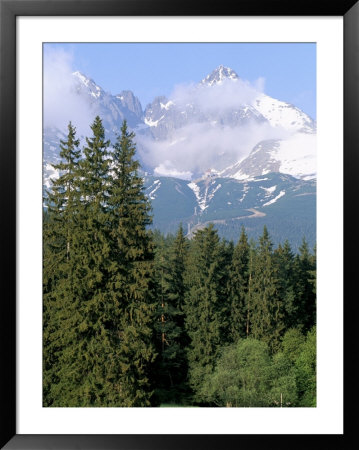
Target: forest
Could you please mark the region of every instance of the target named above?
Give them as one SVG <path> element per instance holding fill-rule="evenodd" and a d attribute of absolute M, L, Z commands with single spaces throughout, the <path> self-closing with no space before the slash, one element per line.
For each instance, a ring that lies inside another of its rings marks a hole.
<path fill-rule="evenodd" d="M 43 407 L 158 407 L 163 406 L 202 407 L 316 407 L 316 251 L 310 249 L 304 237 L 298 252 L 294 254 L 287 240 L 275 247 L 265 225 L 259 240 L 249 240 L 244 227 L 239 229 L 237 242 L 222 240 L 212 224 L 196 232 L 192 239 L 187 239 L 181 225 L 175 235 L 165 235 L 151 229 L 151 205 L 144 193 L 143 179 L 140 175 L 133 132 L 129 131 L 125 120 L 115 143 L 107 141 L 101 118 L 97 116 L 91 126 L 92 133 L 81 150 L 75 128 L 70 121 L 66 140 L 60 140 L 61 162 L 53 166 L 60 173 L 44 196 L 43 233 Z"/>

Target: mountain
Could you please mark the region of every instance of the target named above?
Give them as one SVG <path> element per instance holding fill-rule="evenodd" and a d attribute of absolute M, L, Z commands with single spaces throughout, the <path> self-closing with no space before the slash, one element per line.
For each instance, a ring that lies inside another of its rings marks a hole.
<path fill-rule="evenodd" d="M 278 172 L 291 175 L 294 177 L 307 180 L 316 178 L 316 135 L 312 133 L 296 133 L 286 139 L 272 139 L 259 142 L 253 149 L 247 158 L 227 168 L 219 174 L 222 176 L 231 177 L 241 180 L 244 179 L 249 179 L 256 176 L 265 175 L 272 172 Z"/>
<path fill-rule="evenodd" d="M 221 175 L 241 179 L 249 178 L 274 171 L 289 173 L 295 177 L 306 179 L 315 178 L 316 140 L 316 122 L 294 105 L 275 99 L 255 90 L 242 81 L 232 69 L 220 66 L 193 87 L 183 101 L 159 96 L 144 110 L 145 121 L 154 140 L 166 143 L 169 156 L 172 152 L 172 146 L 180 151 L 184 146 L 191 145 L 191 137 L 197 130 L 192 130 L 195 124 L 201 134 L 214 134 L 216 129 L 218 134 L 228 132 L 234 134 L 232 130 L 250 130 L 252 137 L 248 142 L 255 142 L 252 147 L 237 141 L 235 145 L 222 144 L 217 153 L 217 158 L 212 158 L 210 168 L 219 171 Z M 233 162 L 236 147 L 247 151 L 247 156 L 238 159 Z M 257 135 L 267 134 L 271 139 L 255 139 Z M 260 163 L 261 170 L 257 167 Z M 200 175 L 197 170 L 196 176 Z"/>
<path fill-rule="evenodd" d="M 228 79 L 233 80 L 237 80 L 240 78 L 239 77 L 235 71 L 230 68 L 226 67 L 222 65 L 219 65 L 212 73 L 207 75 L 204 79 L 202 79 L 200 83 L 203 85 L 206 85 L 211 86 L 217 84 L 221 84 L 223 81 Z"/>
<path fill-rule="evenodd" d="M 143 109 L 139 100 L 131 90 L 123 90 L 115 95 L 106 92 L 91 79 L 77 71 L 72 74 L 72 95 L 82 100 L 93 116 L 100 115 L 103 121 L 107 137 L 114 141 L 124 119 L 136 134 L 137 150 L 146 184 L 146 192 L 152 202 L 154 214 L 154 226 L 165 232 L 173 232 L 181 221 L 188 229 L 188 236 L 192 236 L 194 231 L 210 221 L 215 222 L 220 234 L 225 237 L 236 239 L 239 223 L 244 223 L 253 236 L 259 233 L 260 223 L 272 224 L 274 234 L 278 233 L 278 240 L 290 235 L 293 242 L 298 246 L 303 235 L 311 236 L 310 241 L 314 244 L 315 236 L 316 122 L 294 105 L 272 98 L 240 78 L 234 70 L 221 65 L 197 83 L 176 89 L 170 98 L 158 96 Z M 58 175 L 50 165 L 59 161 L 59 139 L 64 139 L 66 131 L 50 125 L 44 129 L 43 141 L 44 185 L 48 189 L 51 185 L 50 178 Z M 83 144 L 85 136 L 80 136 Z"/>
<path fill-rule="evenodd" d="M 304 235 L 311 246 L 315 244 L 316 190 L 316 184 L 314 180 L 301 180 L 288 175 L 277 173 L 271 173 L 264 177 L 255 177 L 248 181 L 217 177 L 209 173 L 205 178 L 190 182 L 168 177 L 157 177 L 149 176 L 145 177 L 146 193 L 151 200 L 153 211 L 153 228 L 158 229 L 165 233 L 175 233 L 180 223 L 186 228 L 188 237 L 192 237 L 194 232 L 210 223 L 214 223 L 219 230 L 221 236 L 234 241 L 238 239 L 241 225 L 245 225 L 250 237 L 256 237 L 260 235 L 263 228 L 266 223 L 276 244 L 283 241 L 287 237 L 296 250 L 299 246 Z"/>
<path fill-rule="evenodd" d="M 103 120 L 107 137 L 114 142 L 124 119 L 126 119 L 129 126 L 133 129 L 143 124 L 143 113 L 141 104 L 138 98 L 134 95 L 132 91 L 125 90 L 116 95 L 112 95 L 106 92 L 91 79 L 87 77 L 77 70 L 72 75 L 72 80 L 71 93 L 75 101 L 81 99 L 93 118 L 98 114 Z M 51 183 L 49 178 L 58 176 L 55 170 L 51 167 L 51 163 L 56 163 L 60 160 L 59 153 L 59 140 L 66 138 L 66 129 L 60 129 L 54 125 L 45 127 L 43 131 L 43 150 L 44 186 L 49 188 Z M 81 146 L 85 143 L 85 136 L 80 135 Z M 73 111 L 69 111 L 69 116 L 72 112 Z"/>
<path fill-rule="evenodd" d="M 88 78 L 78 71 L 73 73 L 74 79 L 74 87 L 77 94 L 87 99 L 89 104 L 89 108 L 102 117 L 106 126 L 105 128 L 108 133 L 117 133 L 123 120 L 126 119 L 130 127 L 134 128 L 139 124 L 143 122 L 143 115 L 141 103 L 136 96 L 130 91 L 123 91 L 116 95 L 112 95 L 106 92 L 91 79 Z"/>
<path fill-rule="evenodd" d="M 263 114 L 251 105 L 247 103 L 226 107 L 221 107 L 221 94 L 216 89 L 229 81 L 234 82 L 238 81 L 239 77 L 234 71 L 223 66 L 219 67 L 196 85 L 192 87 L 182 96 L 170 100 L 163 96 L 155 98 L 152 103 L 147 106 L 144 112 L 145 118 L 145 122 L 150 128 L 151 135 L 157 140 L 167 140 L 174 141 L 181 137 L 181 129 L 194 124 L 205 124 L 210 128 L 219 128 L 227 126 L 231 128 L 245 126 L 246 124 L 253 123 L 259 125 L 267 121 Z M 215 92 L 213 100 L 211 97 L 211 92 Z"/>

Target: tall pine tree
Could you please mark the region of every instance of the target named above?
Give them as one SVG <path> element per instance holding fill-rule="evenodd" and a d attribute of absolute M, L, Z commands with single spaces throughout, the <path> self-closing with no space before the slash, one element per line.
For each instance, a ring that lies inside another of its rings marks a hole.
<path fill-rule="evenodd" d="M 134 134 L 128 130 L 126 121 L 124 121 L 112 154 L 111 181 L 109 191 L 109 207 L 111 275 L 107 287 L 109 294 L 118 303 L 119 317 L 118 332 L 119 338 L 117 350 L 119 357 L 118 387 L 119 391 L 119 406 L 148 406 L 152 395 L 151 376 L 151 368 L 156 355 L 153 343 L 153 326 L 155 318 L 155 310 L 153 262 L 154 254 L 151 234 L 147 229 L 147 225 L 151 224 L 150 205 L 144 193 L 143 180 L 138 174 L 139 164 L 134 158 L 135 154 Z"/>
<path fill-rule="evenodd" d="M 212 373 L 220 346 L 225 343 L 224 339 L 227 308 L 226 299 L 223 295 L 226 282 L 227 268 L 225 264 L 226 257 L 223 253 L 217 232 L 212 224 L 202 230 L 197 231 L 193 240 L 193 245 L 190 254 L 186 272 L 186 278 L 185 319 L 186 329 L 190 339 L 190 344 L 188 349 L 189 369 L 189 381 L 194 393 L 194 401 L 201 402 L 206 401 L 206 395 L 201 390 L 204 379 Z"/>
<path fill-rule="evenodd" d="M 303 237 L 302 244 L 299 249 L 299 253 L 295 259 L 296 289 L 296 296 L 298 307 L 296 321 L 304 333 L 310 330 L 316 323 L 316 288 L 315 284 L 316 276 L 316 266 L 315 255 L 310 254 L 307 242 Z"/>
<path fill-rule="evenodd" d="M 46 192 L 43 232 L 43 368 L 44 372 L 43 385 L 44 406 L 52 404 L 51 387 L 58 383 L 58 360 L 63 347 L 60 331 L 62 309 L 66 306 L 61 292 L 68 279 L 70 271 L 70 258 L 72 247 L 72 241 L 77 222 L 77 210 L 79 203 L 79 195 L 78 191 L 79 179 L 78 163 L 80 158 L 79 141 L 76 137 L 76 130 L 70 121 L 68 128 L 67 140 L 60 140 L 60 152 L 61 162 L 52 166 L 59 172 L 59 178 L 52 180 L 51 189 Z"/>
<path fill-rule="evenodd" d="M 280 339 L 284 331 L 283 316 L 283 307 L 278 290 L 279 288 L 277 271 L 273 259 L 272 249 L 273 245 L 270 239 L 267 228 L 264 227 L 262 236 L 259 239 L 259 246 L 254 260 L 253 275 L 250 288 L 251 301 L 250 306 L 250 327 L 252 336 L 256 339 L 261 340 L 267 343 L 272 351 L 278 350 L 280 343 Z"/>
<path fill-rule="evenodd" d="M 283 246 L 279 245 L 277 249 L 274 252 L 273 256 L 274 262 L 277 268 L 278 284 L 278 292 L 283 308 L 283 322 L 286 329 L 287 329 L 297 326 L 297 310 L 298 308 L 296 300 L 295 285 L 295 272 L 294 263 L 295 259 L 288 241 L 286 240 Z"/>
<path fill-rule="evenodd" d="M 234 249 L 231 266 L 230 266 L 228 286 L 228 294 L 230 302 L 230 313 L 229 324 L 230 334 L 229 339 L 233 342 L 237 342 L 239 338 L 246 336 L 247 301 L 248 295 L 249 265 L 249 253 L 250 251 L 246 233 L 244 227 L 242 227 L 240 237 L 238 242 Z"/>
<path fill-rule="evenodd" d="M 80 162 L 78 170 L 79 177 L 78 189 L 79 201 L 76 206 L 76 226 L 72 232 L 72 244 L 67 277 L 55 291 L 59 307 L 57 315 L 61 326 L 56 333 L 62 347 L 57 371 L 58 383 L 53 384 L 51 392 L 52 406 L 102 406 L 115 404 L 117 395 L 116 380 L 117 341 L 115 327 L 117 309 L 105 288 L 111 263 L 109 259 L 110 249 L 107 224 L 109 165 L 107 150 L 110 144 L 105 139 L 105 134 L 101 119 L 97 116 L 91 127 L 93 136 L 86 139 L 86 145 L 84 149 L 84 157 Z"/>
<path fill-rule="evenodd" d="M 188 338 L 184 326 L 184 298 L 185 294 L 184 273 L 188 250 L 188 242 L 184 235 L 182 225 L 180 225 L 175 239 L 166 252 L 160 251 L 157 258 L 158 297 L 157 316 L 157 345 L 159 356 L 157 364 L 157 395 L 160 402 L 181 402 L 186 394 L 187 388 L 187 361 L 185 349 L 188 343 Z"/>

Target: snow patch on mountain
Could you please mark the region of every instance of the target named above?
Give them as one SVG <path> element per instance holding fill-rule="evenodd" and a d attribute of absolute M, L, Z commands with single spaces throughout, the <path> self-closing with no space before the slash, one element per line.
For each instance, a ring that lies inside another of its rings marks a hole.
<path fill-rule="evenodd" d="M 160 102 L 160 106 L 162 110 L 163 109 L 167 110 L 171 107 L 170 106 L 174 105 L 174 102 L 173 101 L 169 101 L 165 104 L 164 104 Z"/>
<path fill-rule="evenodd" d="M 261 94 L 254 102 L 253 107 L 263 115 L 270 123 L 274 127 L 280 127 L 288 131 L 292 132 L 315 133 L 316 129 L 315 122 L 306 114 L 298 108 L 290 104 L 271 97 L 265 94 Z"/>
<path fill-rule="evenodd" d="M 263 204 L 263 206 L 267 206 L 272 204 L 276 202 L 277 200 L 285 195 L 285 191 L 282 190 L 276 197 L 267 202 Z"/>
<path fill-rule="evenodd" d="M 215 194 L 222 186 L 221 184 L 218 184 L 215 188 L 208 196 L 208 201 L 209 201 L 213 198 Z"/>
<path fill-rule="evenodd" d="M 276 189 L 277 186 L 273 186 L 268 188 L 266 187 L 259 187 L 262 189 L 266 191 L 266 196 L 270 196 Z"/>
<path fill-rule="evenodd" d="M 144 120 L 145 124 L 151 127 L 157 127 L 159 122 L 165 117 L 163 116 L 162 116 L 157 120 L 155 121 L 149 118 L 145 118 Z"/>
<path fill-rule="evenodd" d="M 196 183 L 192 182 L 190 183 L 187 184 L 187 185 L 194 193 L 198 204 L 202 212 L 203 211 L 207 208 L 205 200 L 200 194 L 200 189 L 198 185 Z"/>
<path fill-rule="evenodd" d="M 241 180 L 250 180 L 253 178 L 273 172 L 278 172 L 291 175 L 296 178 L 308 180 L 316 178 L 316 134 L 296 133 L 286 139 L 270 140 L 263 141 L 256 145 L 248 157 L 222 171 L 221 176 L 229 177 Z"/>
<path fill-rule="evenodd" d="M 276 159 L 280 162 L 279 172 L 289 174 L 296 178 L 300 178 L 308 180 L 316 177 L 316 135 L 297 134 L 286 140 L 281 141 L 273 156 Z"/>
<path fill-rule="evenodd" d="M 155 192 L 160 188 L 161 184 L 160 180 L 155 180 L 153 184 L 154 185 L 151 185 L 149 189 L 152 189 L 148 194 L 148 197 L 152 200 L 154 200 L 156 197 Z M 153 190 L 152 188 L 154 186 L 155 186 Z"/>

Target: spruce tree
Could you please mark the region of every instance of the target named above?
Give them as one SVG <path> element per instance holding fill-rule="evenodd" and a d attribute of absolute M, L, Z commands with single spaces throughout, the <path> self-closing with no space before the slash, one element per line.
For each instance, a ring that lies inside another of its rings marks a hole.
<path fill-rule="evenodd" d="M 312 286 L 312 291 L 315 297 L 316 297 L 317 284 L 316 271 L 316 244 L 315 244 L 313 249 L 313 253 L 311 256 L 310 261 L 311 259 L 312 270 L 309 271 L 310 278 L 309 279 L 310 282 Z M 315 316 L 316 318 L 316 313 Z"/>
<path fill-rule="evenodd" d="M 316 302 L 315 281 L 316 277 L 315 272 L 316 269 L 315 256 L 310 254 L 307 241 L 303 238 L 302 244 L 299 249 L 299 253 L 296 257 L 295 262 L 296 286 L 296 295 L 298 307 L 296 320 L 299 326 L 301 326 L 304 333 L 311 329 L 316 324 Z"/>
<path fill-rule="evenodd" d="M 249 246 L 244 227 L 242 226 L 240 237 L 238 242 L 234 249 L 231 266 L 229 272 L 228 293 L 230 304 L 230 308 L 229 327 L 230 333 L 229 340 L 236 343 L 240 337 L 246 337 L 247 299 L 249 274 Z"/>
<path fill-rule="evenodd" d="M 76 210 L 79 200 L 78 186 L 79 182 L 79 174 L 78 165 L 81 152 L 79 149 L 79 141 L 76 137 L 76 130 L 70 121 L 68 125 L 68 133 L 66 141 L 60 139 L 60 153 L 61 161 L 57 164 L 51 166 L 58 171 L 60 177 L 51 180 L 51 189 L 46 191 L 45 202 L 47 219 L 44 223 L 44 250 L 49 252 L 48 256 L 52 264 L 45 264 L 44 280 L 50 283 L 50 274 L 52 274 L 51 280 L 59 276 L 57 262 L 68 260 L 70 256 L 72 232 L 76 222 Z"/>
<path fill-rule="evenodd" d="M 51 387 L 52 406 L 102 406 L 115 404 L 117 395 L 116 378 L 117 343 L 116 332 L 116 323 L 117 307 L 110 297 L 106 289 L 111 263 L 109 256 L 110 245 L 108 237 L 109 233 L 107 225 L 109 166 L 107 150 L 110 144 L 105 139 L 105 134 L 101 119 L 96 117 L 91 127 L 93 135 L 87 139 L 83 152 L 84 156 L 79 165 L 79 181 L 78 185 L 79 201 L 76 207 L 76 225 L 72 233 L 72 245 L 68 275 L 56 293 L 59 308 L 58 315 L 61 325 L 57 332 L 62 348 L 57 371 L 58 382 Z"/>
<path fill-rule="evenodd" d="M 226 300 L 223 296 L 223 288 L 226 284 L 226 275 L 228 268 L 224 265 L 225 260 L 217 233 L 212 224 L 197 232 L 194 237 L 186 272 L 185 325 L 190 341 L 188 349 L 189 371 L 189 381 L 194 393 L 194 401 L 199 402 L 205 401 L 206 395 L 201 390 L 204 379 L 212 373 L 217 355 L 220 347 L 224 342 L 226 314 Z"/>
<path fill-rule="evenodd" d="M 148 406 L 152 395 L 151 378 L 151 367 L 156 355 L 153 342 L 154 315 L 155 311 L 153 261 L 154 254 L 152 237 L 147 227 L 151 222 L 150 212 L 151 208 L 148 200 L 144 193 L 143 179 L 138 175 L 139 163 L 134 159 L 136 148 L 134 142 L 134 133 L 128 131 L 126 120 L 124 121 L 112 153 L 111 182 L 109 193 L 110 255 L 111 264 L 110 277 L 107 286 L 109 294 L 116 302 L 119 313 L 117 352 L 119 360 L 118 383 L 119 395 L 118 406 Z"/>
<path fill-rule="evenodd" d="M 184 235 L 182 225 L 180 225 L 175 240 L 167 251 L 161 251 L 157 258 L 158 298 L 156 329 L 157 333 L 157 347 L 159 355 L 156 372 L 157 376 L 156 391 L 160 402 L 181 402 L 186 394 L 187 362 L 185 348 L 188 342 L 188 338 L 184 328 L 184 299 L 185 293 L 184 276 L 185 266 L 188 250 L 188 242 Z"/>
<path fill-rule="evenodd" d="M 252 238 L 249 243 L 249 249 L 248 272 L 248 288 L 246 298 L 246 314 L 245 335 L 247 339 L 250 335 L 251 327 L 251 321 L 252 323 L 251 317 L 253 309 L 253 294 L 252 296 L 253 290 L 254 274 L 257 248 L 255 242 Z"/>
<path fill-rule="evenodd" d="M 277 270 L 274 264 L 272 250 L 273 245 L 270 239 L 267 228 L 264 227 L 262 236 L 259 239 L 259 245 L 254 263 L 253 277 L 251 285 L 251 298 L 250 327 L 253 338 L 265 341 L 273 352 L 280 347 L 280 339 L 284 331 L 283 316 L 283 307 L 278 290 L 279 288 Z"/>
<path fill-rule="evenodd" d="M 70 258 L 72 250 L 72 241 L 77 222 L 77 209 L 79 202 L 79 195 L 78 191 L 79 179 L 78 167 L 80 156 L 79 141 L 76 137 L 76 130 L 70 121 L 68 128 L 67 140 L 60 140 L 60 162 L 52 167 L 59 172 L 59 177 L 52 180 L 51 188 L 47 192 L 44 200 L 45 208 L 43 223 L 43 402 L 45 406 L 52 404 L 51 387 L 58 382 L 58 360 L 63 348 L 63 343 L 61 337 L 61 312 L 64 305 L 63 290 L 70 275 Z"/>
<path fill-rule="evenodd" d="M 91 127 L 93 133 L 84 149 L 84 159 L 80 161 L 78 173 L 78 201 L 76 205 L 76 225 L 72 231 L 70 257 L 67 261 L 67 273 L 51 292 L 57 309 L 55 317 L 57 326 L 51 333 L 51 339 L 59 343 L 56 364 L 56 378 L 52 379 L 48 394 L 48 406 L 149 406 L 151 394 L 149 375 L 151 364 L 154 358 L 152 331 L 153 320 L 152 275 L 152 265 L 153 253 L 151 236 L 145 227 L 150 223 L 149 204 L 143 192 L 142 179 L 137 175 L 138 162 L 133 159 L 135 152 L 132 133 L 128 132 L 124 122 L 111 158 L 108 152 L 109 143 L 106 139 L 101 119 L 97 116 Z"/>
<path fill-rule="evenodd" d="M 274 262 L 277 268 L 278 282 L 278 294 L 281 300 L 283 308 L 283 322 L 286 330 L 297 325 L 297 308 L 295 288 L 295 281 L 294 254 L 293 254 L 288 240 L 287 239 L 282 247 L 280 244 L 274 252 Z"/>

